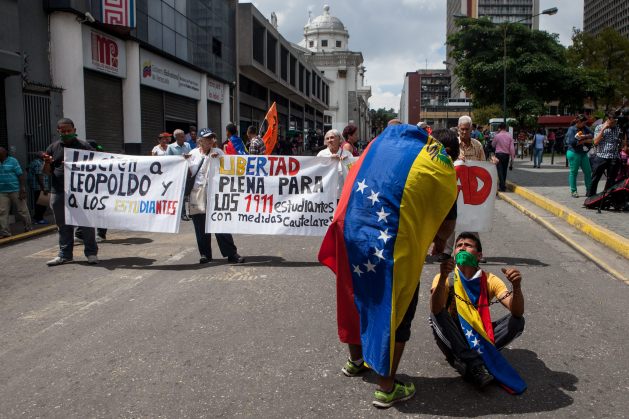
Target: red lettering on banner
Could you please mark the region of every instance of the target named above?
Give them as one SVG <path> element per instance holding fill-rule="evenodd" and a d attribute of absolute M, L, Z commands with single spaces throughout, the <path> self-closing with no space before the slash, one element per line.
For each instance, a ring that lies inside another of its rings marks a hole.
<path fill-rule="evenodd" d="M 463 194 L 463 203 L 470 205 L 482 205 L 490 195 L 492 187 L 492 178 L 490 173 L 483 167 L 460 165 L 455 167 L 457 176 L 457 184 L 458 192 Z M 483 183 L 479 190 L 479 179 Z"/>

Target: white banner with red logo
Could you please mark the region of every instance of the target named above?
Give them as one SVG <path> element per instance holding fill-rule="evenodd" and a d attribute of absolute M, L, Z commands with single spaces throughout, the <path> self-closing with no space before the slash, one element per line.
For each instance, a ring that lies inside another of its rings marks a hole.
<path fill-rule="evenodd" d="M 102 12 L 101 21 L 105 24 L 129 27 L 134 29 L 136 26 L 136 13 L 135 0 L 101 0 Z"/>
<path fill-rule="evenodd" d="M 460 232 L 464 231 L 483 232 L 491 231 L 492 227 L 497 187 L 497 170 L 495 164 L 489 162 L 479 161 L 462 161 L 458 160 L 454 163 L 457 176 L 458 195 L 457 202 L 457 214 L 456 231 Z"/>
<path fill-rule="evenodd" d="M 332 220 L 337 201 L 338 169 L 338 160 L 325 157 L 247 156 L 228 155 L 212 160 L 207 203 L 206 231 L 212 233 L 265 234 L 323 236 Z"/>

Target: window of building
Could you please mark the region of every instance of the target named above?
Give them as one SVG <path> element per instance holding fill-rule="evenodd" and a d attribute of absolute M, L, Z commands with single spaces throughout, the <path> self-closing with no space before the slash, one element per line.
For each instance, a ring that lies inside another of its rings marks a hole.
<path fill-rule="evenodd" d="M 267 32 L 267 69 L 274 73 L 276 72 L 277 50 L 277 39 L 272 36 Z"/>
<path fill-rule="evenodd" d="M 254 18 L 253 20 L 252 33 L 252 41 L 253 59 L 259 63 L 264 65 L 264 38 L 265 28 L 258 20 Z"/>
<path fill-rule="evenodd" d="M 220 57 L 222 57 L 222 42 L 219 40 L 213 37 L 212 40 L 212 52 L 215 56 Z"/>
<path fill-rule="evenodd" d="M 281 67 L 280 68 L 280 75 L 283 80 L 288 81 L 288 60 L 289 52 L 286 48 L 282 46 L 280 52 Z"/>
<path fill-rule="evenodd" d="M 328 41 L 326 40 L 321 40 L 321 46 L 323 47 L 327 47 L 328 45 Z"/>
<path fill-rule="evenodd" d="M 309 47 L 312 47 L 310 48 L 314 47 L 314 41 L 310 40 L 312 41 L 309 41 Z"/>
<path fill-rule="evenodd" d="M 338 41 L 337 39 L 336 43 L 336 47 L 339 48 L 341 48 L 342 44 L 342 41 Z"/>

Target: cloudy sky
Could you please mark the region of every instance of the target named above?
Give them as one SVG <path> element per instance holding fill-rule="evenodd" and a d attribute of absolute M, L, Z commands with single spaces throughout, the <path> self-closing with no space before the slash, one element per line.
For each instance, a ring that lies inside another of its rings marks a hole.
<path fill-rule="evenodd" d="M 325 1 L 307 0 L 259 0 L 251 2 L 269 19 L 272 11 L 277 14 L 280 33 L 289 41 L 297 43 L 303 38 L 303 28 L 308 19 L 308 11 L 312 11 L 313 18 L 323 13 L 323 4 L 330 4 L 330 13 L 344 23 L 350 35 L 349 46 L 351 50 L 363 52 L 366 69 L 366 83 L 372 86 L 371 108 L 384 107 L 398 109 L 402 85 L 405 73 L 420 68 L 444 68 L 446 19 L 446 0 L 329 0 Z M 560 11 L 554 16 L 541 16 L 540 29 L 559 34 L 561 44 L 569 46 L 573 27 L 582 28 L 583 20 L 583 0 L 541 0 L 540 10 L 556 6 Z"/>

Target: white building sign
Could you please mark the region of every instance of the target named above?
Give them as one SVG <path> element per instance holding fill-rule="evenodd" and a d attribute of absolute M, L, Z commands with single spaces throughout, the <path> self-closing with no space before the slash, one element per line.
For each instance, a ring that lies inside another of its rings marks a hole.
<path fill-rule="evenodd" d="M 140 49 L 141 80 L 141 84 L 180 95 L 199 100 L 201 97 L 200 87 L 201 83 L 201 77 L 199 73 L 157 55 L 144 50 Z"/>
<path fill-rule="evenodd" d="M 90 69 L 118 77 L 122 78 L 126 78 L 126 58 L 125 45 L 124 41 L 83 25 L 82 31 L 83 41 L 83 61 L 84 67 Z"/>
<path fill-rule="evenodd" d="M 207 98 L 212 101 L 222 103 L 224 103 L 225 89 L 225 85 L 222 83 L 208 78 L 207 82 L 208 88 L 208 94 Z"/>

